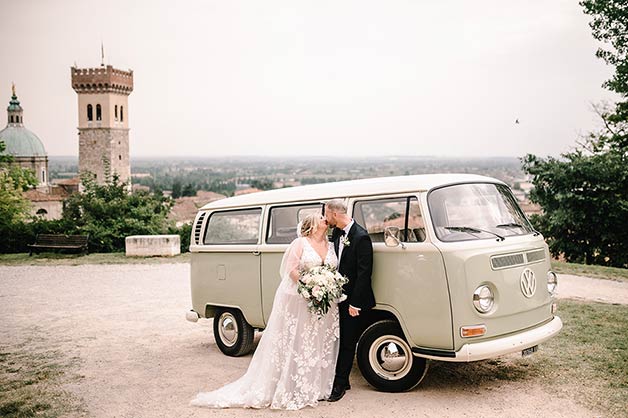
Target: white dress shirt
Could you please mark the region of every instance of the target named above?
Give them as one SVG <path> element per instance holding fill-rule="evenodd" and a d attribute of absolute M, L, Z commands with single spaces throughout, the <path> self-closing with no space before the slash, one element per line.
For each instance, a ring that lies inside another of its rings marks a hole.
<path fill-rule="evenodd" d="M 342 230 L 345 232 L 345 235 L 340 238 L 338 253 L 338 259 L 340 263 L 340 261 L 344 247 L 344 241 L 348 236 L 349 232 L 355 221 L 352 218 L 351 222 Z"/>

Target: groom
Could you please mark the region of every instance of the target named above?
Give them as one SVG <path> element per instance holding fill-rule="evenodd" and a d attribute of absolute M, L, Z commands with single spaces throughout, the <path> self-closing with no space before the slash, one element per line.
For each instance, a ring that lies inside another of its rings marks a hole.
<path fill-rule="evenodd" d="M 373 259 L 373 252 L 372 243 L 367 231 L 347 215 L 347 207 L 343 199 L 335 199 L 325 203 L 325 214 L 328 225 L 334 228 L 332 235 L 332 239 L 338 259 L 338 271 L 350 281 L 343 287 L 348 299 L 339 304 L 340 320 L 340 344 L 333 387 L 328 401 L 333 402 L 340 400 L 349 388 L 349 377 L 353 364 L 360 327 L 360 316 L 376 305 L 371 285 L 371 279 Z"/>

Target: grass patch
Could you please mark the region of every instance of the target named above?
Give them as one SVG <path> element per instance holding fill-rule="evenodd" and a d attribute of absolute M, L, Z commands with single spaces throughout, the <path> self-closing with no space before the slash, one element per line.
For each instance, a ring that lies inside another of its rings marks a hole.
<path fill-rule="evenodd" d="M 434 362 L 423 385 L 438 388 L 453 387 L 479 393 L 503 382 L 521 381 L 544 384 L 548 391 L 562 397 L 573 399 L 591 410 L 601 412 L 602 416 L 617 417 L 628 417 L 628 331 L 628 305 L 618 305 L 560 300 L 558 313 L 564 323 L 564 327 L 556 337 L 540 345 L 539 352 L 529 357 L 508 356 L 474 363 L 458 363 Z"/>
<path fill-rule="evenodd" d="M 628 269 L 593 265 L 585 265 L 581 264 L 552 261 L 551 264 L 553 270 L 558 273 L 597 278 L 621 281 L 628 281 Z"/>
<path fill-rule="evenodd" d="M 67 265 L 71 266 L 91 264 L 152 264 L 175 263 L 189 263 L 190 259 L 190 253 L 186 253 L 171 257 L 128 257 L 123 253 L 97 253 L 85 255 L 60 253 L 46 253 L 34 254 L 30 256 L 26 253 L 19 253 L 17 254 L 0 254 L 0 265 L 12 265 L 16 266 L 23 265 Z"/>
<path fill-rule="evenodd" d="M 67 370 L 73 366 L 64 360 L 62 355 L 54 350 L 34 351 L 30 343 L 17 345 L 0 345 L 0 416 L 8 418 L 23 418 L 32 417 L 55 418 L 73 412 L 81 414 L 82 409 L 80 403 L 72 398 L 69 394 L 60 389 L 60 384 L 70 378 Z"/>
<path fill-rule="evenodd" d="M 572 301 L 560 301 L 558 312 L 565 325 L 558 337 L 543 344 L 544 355 L 539 357 L 539 366 L 564 395 L 576 398 L 594 409 L 602 411 L 613 417 L 628 416 L 628 337 L 626 333 L 628 329 L 628 305 L 618 305 Z"/>

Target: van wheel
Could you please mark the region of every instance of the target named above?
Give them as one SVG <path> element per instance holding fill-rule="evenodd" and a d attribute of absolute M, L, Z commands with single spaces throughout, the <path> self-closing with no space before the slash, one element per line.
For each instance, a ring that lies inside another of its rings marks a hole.
<path fill-rule="evenodd" d="M 357 347 L 357 359 L 360 370 L 366 381 L 378 390 L 386 392 L 400 392 L 412 389 L 422 381 L 427 371 L 427 359 L 414 356 L 409 345 L 406 341 L 400 326 L 395 320 L 382 320 L 371 325 L 363 333 Z"/>
<path fill-rule="evenodd" d="M 213 330 L 216 343 L 221 351 L 226 355 L 235 357 L 244 355 L 250 352 L 253 348 L 254 330 L 246 321 L 244 317 L 240 311 L 236 309 L 218 308 L 214 317 L 213 324 Z"/>

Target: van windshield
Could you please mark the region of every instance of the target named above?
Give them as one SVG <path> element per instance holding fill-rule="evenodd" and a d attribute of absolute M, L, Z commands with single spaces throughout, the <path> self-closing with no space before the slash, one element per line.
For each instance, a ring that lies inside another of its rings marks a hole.
<path fill-rule="evenodd" d="M 480 239 L 503 239 L 509 236 L 523 235 L 535 232 L 516 202 L 508 187 L 497 184 L 483 184 L 464 184 L 445 187 L 432 191 L 428 196 L 428 202 L 431 216 L 435 231 L 439 239 L 447 242 Z"/>

